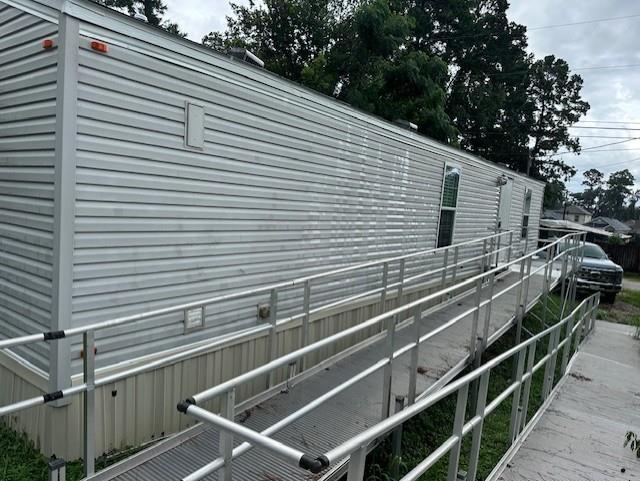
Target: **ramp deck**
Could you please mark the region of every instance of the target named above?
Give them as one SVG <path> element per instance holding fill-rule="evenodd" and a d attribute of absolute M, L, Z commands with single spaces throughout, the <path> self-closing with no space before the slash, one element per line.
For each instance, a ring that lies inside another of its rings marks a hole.
<path fill-rule="evenodd" d="M 594 332 L 577 355 L 569 373 L 550 404 L 513 456 L 498 469 L 493 479 L 503 481 L 545 480 L 580 481 L 612 481 L 640 479 L 640 461 L 629 449 L 623 447 L 624 435 L 630 430 L 640 434 L 640 342 L 632 337 L 634 327 L 598 321 Z"/>
<path fill-rule="evenodd" d="M 355 385 L 332 400 L 273 436 L 291 446 L 313 453 L 322 453 L 380 420 L 382 405 L 382 373 L 378 372 Z M 158 480 L 177 480 L 217 458 L 219 437 L 217 430 L 209 426 L 199 425 L 98 474 L 93 480 L 114 479 L 119 481 Z M 380 339 L 297 384 L 287 392 L 281 393 L 240 414 L 236 419 L 244 419 L 244 425 L 254 430 L 261 431 L 360 371 L 384 357 L 384 339 Z M 469 361 L 469 346 L 471 331 L 471 314 L 449 329 L 439 334 L 421 346 L 419 359 L 418 394 L 437 388 L 461 371 Z M 323 476 L 310 478 L 310 473 L 279 460 L 270 453 L 256 447 L 233 461 L 233 480 L 290 481 L 331 478 L 331 471 Z M 493 302 L 490 323 L 490 343 L 502 335 L 513 324 L 517 291 L 513 289 Z M 452 304 L 423 317 L 421 333 L 425 333 L 441 325 L 475 305 L 474 293 L 470 293 Z M 406 395 L 409 382 L 410 352 L 394 361 L 392 395 Z M 529 307 L 543 291 L 543 274 L 532 276 L 529 288 Z M 517 280 L 518 272 L 506 271 L 496 282 L 494 293 Z M 412 341 L 414 329 L 406 328 L 397 331 L 396 346 L 400 347 Z M 559 274 L 559 263 L 552 273 L 553 282 L 557 282 Z M 217 474 L 211 474 L 206 479 L 217 479 Z M 484 298 L 488 295 L 486 287 L 483 291 Z M 484 308 L 479 315 L 484 320 Z"/>

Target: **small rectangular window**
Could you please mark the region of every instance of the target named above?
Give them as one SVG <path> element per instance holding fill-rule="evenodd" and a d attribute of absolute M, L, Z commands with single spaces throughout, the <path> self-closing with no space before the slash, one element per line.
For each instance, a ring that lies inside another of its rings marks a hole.
<path fill-rule="evenodd" d="M 437 242 L 437 247 L 443 247 L 453 244 L 453 238 L 457 205 L 459 185 L 461 170 L 458 166 L 446 165 L 444 175 L 442 191 L 441 206 L 439 220 Z"/>
<path fill-rule="evenodd" d="M 528 234 L 529 221 L 530 211 L 531 207 L 532 193 L 530 189 L 526 189 L 523 209 L 523 213 L 521 234 L 521 238 L 523 239 L 527 238 Z"/>

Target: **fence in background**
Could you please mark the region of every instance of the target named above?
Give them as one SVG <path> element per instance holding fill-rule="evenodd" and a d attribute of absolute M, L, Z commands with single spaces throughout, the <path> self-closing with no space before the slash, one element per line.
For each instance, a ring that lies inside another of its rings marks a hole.
<path fill-rule="evenodd" d="M 608 255 L 611 260 L 622 267 L 627 272 L 640 273 L 640 246 L 633 244 L 617 245 L 605 243 L 598 243 Z"/>

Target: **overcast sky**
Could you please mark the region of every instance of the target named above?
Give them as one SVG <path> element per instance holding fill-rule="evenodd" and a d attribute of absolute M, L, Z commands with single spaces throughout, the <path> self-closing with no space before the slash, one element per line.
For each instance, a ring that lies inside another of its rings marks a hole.
<path fill-rule="evenodd" d="M 527 26 L 530 49 L 537 57 L 553 54 L 568 61 L 571 68 L 584 77 L 583 98 L 590 103 L 591 109 L 580 125 L 586 127 L 607 127 L 619 130 L 597 129 L 573 129 L 572 133 L 580 136 L 582 147 L 586 149 L 640 136 L 640 53 L 639 45 L 640 17 L 640 3 L 628 0 L 536 0 L 511 0 L 510 19 Z M 225 28 L 225 15 L 230 14 L 229 2 L 225 0 L 166 0 L 168 7 L 167 17 L 179 24 L 192 40 L 199 41 L 208 32 Z M 564 155 L 564 160 L 579 170 L 568 186 L 571 191 L 581 191 L 582 172 L 591 168 L 597 168 L 607 174 L 627 167 L 639 181 L 635 184 L 640 187 L 640 139 L 602 148 L 611 151 L 603 152 L 586 150 L 580 155 Z M 631 18 L 553 28 L 538 28 L 553 25 L 635 15 Z M 581 69 L 591 67 L 631 65 L 635 63 L 638 67 L 586 70 Z M 637 124 L 603 124 L 602 121 L 625 122 L 637 122 Z M 620 138 L 596 138 L 592 136 L 613 137 Z M 623 128 L 639 130 L 621 130 Z M 237 3 L 248 3 L 241 0 Z"/>

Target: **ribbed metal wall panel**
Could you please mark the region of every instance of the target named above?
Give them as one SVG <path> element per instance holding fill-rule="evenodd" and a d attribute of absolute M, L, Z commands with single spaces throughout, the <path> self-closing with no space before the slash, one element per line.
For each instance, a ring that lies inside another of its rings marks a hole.
<path fill-rule="evenodd" d="M 44 50 L 40 42 L 45 38 L 56 38 L 57 26 L 0 2 L 0 337 L 9 337 L 44 331 L 50 329 L 52 285 L 54 149 L 55 127 L 56 71 L 56 49 Z M 48 346 L 42 343 L 15 351 L 42 369 L 48 365 Z"/>
<path fill-rule="evenodd" d="M 112 45 L 107 56 L 89 50 L 89 37 L 81 40 L 78 97 L 78 150 L 74 268 L 73 325 L 77 325 L 292 278 L 337 266 L 435 246 L 444 163 L 449 160 L 463 167 L 454 239 L 456 243 L 486 235 L 495 228 L 498 200 L 497 178 L 502 169 L 411 133 L 379 128 L 380 120 L 357 114 L 338 102 L 304 100 L 288 82 L 272 83 L 251 76 L 254 70 L 228 61 L 229 70 L 217 66 L 206 74 Z M 180 313 L 101 334 L 101 362 L 111 362 L 212 336 L 210 329 L 183 336 Z M 207 310 L 208 327 L 219 329 L 255 324 L 255 304 L 265 298 L 229 303 Z M 380 283 L 380 268 L 313 291 L 315 303 L 361 292 Z M 195 102 L 205 107 L 205 148 L 201 151 L 184 147 L 185 101 Z M 283 293 L 279 313 L 301 303 L 301 289 Z M 407 273 L 424 268 L 424 260 L 407 266 Z"/>

